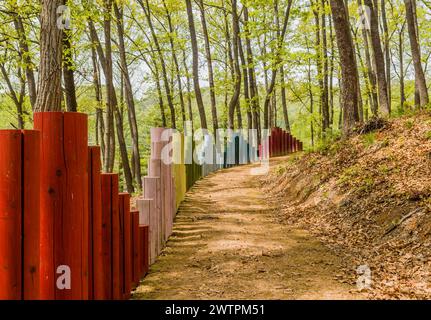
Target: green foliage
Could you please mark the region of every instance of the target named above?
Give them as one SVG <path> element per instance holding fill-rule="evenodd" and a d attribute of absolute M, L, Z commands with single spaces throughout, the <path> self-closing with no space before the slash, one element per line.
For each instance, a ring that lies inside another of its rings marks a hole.
<path fill-rule="evenodd" d="M 367 148 L 373 145 L 375 145 L 374 144 L 376 140 L 376 136 L 375 132 L 372 132 L 362 135 L 362 139 L 363 143 Z"/>

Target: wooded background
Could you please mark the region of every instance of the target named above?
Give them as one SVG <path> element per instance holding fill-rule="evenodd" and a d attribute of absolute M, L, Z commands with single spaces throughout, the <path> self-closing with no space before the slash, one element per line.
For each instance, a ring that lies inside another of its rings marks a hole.
<path fill-rule="evenodd" d="M 132 192 L 141 186 L 149 151 L 149 128 L 155 126 L 183 129 L 186 120 L 192 121 L 195 128 L 208 128 L 212 133 L 218 128 L 253 128 L 258 130 L 278 126 L 292 132 L 311 149 L 317 149 L 342 134 L 349 134 L 357 124 L 376 116 L 395 116 L 429 106 L 427 81 L 429 77 L 428 67 L 431 53 L 431 1 L 421 0 L 192 0 L 51 0 L 31 1 L 3 0 L 0 4 L 0 126 L 16 128 L 32 127 L 33 112 L 62 110 L 83 112 L 89 114 L 91 143 L 101 145 L 104 171 L 120 170 L 125 191 Z"/>

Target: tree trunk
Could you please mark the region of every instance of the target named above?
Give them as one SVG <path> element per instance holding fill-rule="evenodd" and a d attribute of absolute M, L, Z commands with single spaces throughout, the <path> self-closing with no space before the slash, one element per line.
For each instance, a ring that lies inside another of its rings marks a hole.
<path fill-rule="evenodd" d="M 35 104 L 34 112 L 53 111 L 61 111 L 61 82 L 62 50 L 62 30 L 57 25 L 57 8 L 62 5 L 63 0 L 41 0 L 41 7 L 42 5 L 40 20 L 41 18 L 40 37 L 40 61 L 38 81 L 38 93 Z"/>
<path fill-rule="evenodd" d="M 405 5 L 406 9 L 406 17 L 410 42 L 412 56 L 415 73 L 415 83 L 419 92 L 420 107 L 425 107 L 429 102 L 429 98 L 427 89 L 425 76 L 421 62 L 421 55 L 418 40 L 417 30 L 415 22 L 416 18 L 414 14 L 412 0 L 404 0 Z"/>
<path fill-rule="evenodd" d="M 139 136 L 133 92 L 126 57 L 126 52 L 124 40 L 124 26 L 122 10 L 114 2 L 114 10 L 116 17 L 117 28 L 121 70 L 124 81 L 124 90 L 126 98 L 129 124 L 132 142 L 132 153 L 134 178 L 140 190 L 142 186 L 141 169 L 139 143 Z"/>
<path fill-rule="evenodd" d="M 183 53 L 183 62 L 186 75 L 187 98 L 188 111 L 189 115 L 189 120 L 191 123 L 193 129 L 193 115 L 192 108 L 191 89 L 191 81 L 189 71 L 187 64 L 186 55 L 186 51 L 184 48 Z"/>
<path fill-rule="evenodd" d="M 201 127 L 203 129 L 207 129 L 207 122 L 206 118 L 204 105 L 201 92 L 199 80 L 199 57 L 197 40 L 194 22 L 193 12 L 191 0 L 184 0 L 186 1 L 188 21 L 191 40 L 193 56 L 193 80 L 197 104 L 200 117 Z"/>
<path fill-rule="evenodd" d="M 28 90 L 29 94 L 30 102 L 32 109 L 34 109 L 37 97 L 36 84 L 34 73 L 34 67 L 33 63 L 31 59 L 29 48 L 27 43 L 27 39 L 25 29 L 23 24 L 22 19 L 19 15 L 14 15 L 14 25 L 18 35 L 19 39 L 20 52 L 20 56 L 24 65 L 25 72 L 28 86 Z"/>
<path fill-rule="evenodd" d="M 233 59 L 235 75 L 234 90 L 233 95 L 229 103 L 228 124 L 228 129 L 234 129 L 234 115 L 235 109 L 239 104 L 239 99 L 241 88 L 241 71 L 239 63 L 239 50 L 238 46 L 240 29 L 239 28 L 239 19 L 237 9 L 237 0 L 232 0 L 232 37 Z M 238 125 L 240 128 L 242 122 L 241 115 L 240 111 L 237 111 L 238 121 Z"/>
<path fill-rule="evenodd" d="M 404 104 L 406 100 L 405 91 L 405 85 L 404 64 L 404 39 L 405 21 L 401 28 L 399 34 L 399 66 L 400 70 L 399 74 L 400 82 L 400 109 L 404 111 Z"/>
<path fill-rule="evenodd" d="M 386 12 L 386 2 L 385 0 L 381 0 L 381 13 L 383 29 L 384 35 L 383 34 L 384 44 L 385 57 L 386 75 L 387 87 L 388 97 L 388 101 L 390 105 L 391 103 L 392 92 L 391 89 L 391 66 L 390 51 L 389 32 L 387 19 Z"/>
<path fill-rule="evenodd" d="M 288 2 L 285 15 L 284 20 L 283 28 L 279 38 L 277 40 L 277 47 L 275 55 L 275 62 L 273 68 L 272 76 L 271 81 L 267 90 L 264 105 L 264 110 L 268 110 L 274 88 L 277 75 L 277 71 L 281 62 L 281 50 L 283 46 L 289 20 L 290 15 L 290 11 L 292 4 L 292 0 L 288 0 Z M 269 124 L 268 119 L 265 119 L 264 125 L 267 130 Z"/>
<path fill-rule="evenodd" d="M 145 0 L 145 4 L 140 0 L 137 2 L 139 2 L 143 10 L 146 17 L 147 22 L 150 29 L 153 40 L 161 65 L 162 73 L 162 77 L 165 89 L 167 101 L 168 101 L 168 106 L 170 110 L 171 120 L 171 127 L 175 129 L 176 127 L 176 119 L 175 108 L 173 102 L 173 96 L 170 87 L 166 67 L 165 61 L 162 50 L 160 46 L 159 41 L 152 23 L 151 14 L 150 8 L 148 0 Z"/>
<path fill-rule="evenodd" d="M 206 18 L 205 13 L 205 9 L 203 0 L 199 0 L 199 6 L 201 14 L 201 18 L 202 28 L 205 44 L 205 51 L 207 63 L 210 94 L 211 109 L 213 121 L 213 127 L 214 133 L 215 135 L 219 126 L 218 121 L 215 90 L 214 77 L 213 66 L 212 61 L 212 57 L 208 32 Z"/>
<path fill-rule="evenodd" d="M 176 79 L 178 86 L 179 94 L 181 109 L 181 114 L 182 118 L 183 126 L 184 127 L 186 119 L 185 105 L 183 93 L 183 89 L 181 79 L 180 69 L 178 60 L 175 47 L 173 36 L 174 32 L 174 28 L 173 28 L 171 15 L 166 4 L 165 0 L 163 0 L 163 4 L 166 12 L 167 22 L 168 20 L 169 34 L 169 40 L 171 48 L 173 61 L 174 61 L 174 65 L 175 69 Z"/>
<path fill-rule="evenodd" d="M 260 141 L 261 134 L 260 129 L 260 115 L 259 94 L 257 85 L 256 80 L 254 62 L 254 58 L 251 44 L 248 11 L 248 7 L 244 4 L 244 23 L 246 46 L 247 57 L 248 71 L 250 91 L 251 106 L 253 119 L 253 129 L 257 130 L 258 141 Z"/>
<path fill-rule="evenodd" d="M 63 31 L 63 72 L 64 86 L 66 101 L 66 107 L 68 112 L 78 112 L 78 107 L 76 97 L 76 93 L 74 75 L 74 67 L 72 51 L 71 39 L 71 35 L 70 31 Z"/>
<path fill-rule="evenodd" d="M 330 0 L 334 25 L 341 64 L 341 76 L 342 80 L 341 87 L 341 97 L 343 116 L 343 134 L 349 134 L 357 121 L 359 120 L 357 112 L 358 102 L 358 76 L 352 37 L 350 30 L 350 25 L 345 4 L 343 0 Z"/>
<path fill-rule="evenodd" d="M 377 12 L 377 7 L 374 5 L 372 0 L 364 0 L 364 4 L 370 8 L 370 16 L 369 18 L 371 38 L 371 44 L 373 52 L 374 63 L 376 68 L 377 79 L 378 89 L 378 95 L 380 107 L 381 112 L 386 115 L 390 114 L 391 110 L 390 105 L 388 98 L 388 90 L 386 76 L 385 66 L 385 62 L 383 54 L 381 45 L 381 41 L 379 33 L 379 26 Z"/>

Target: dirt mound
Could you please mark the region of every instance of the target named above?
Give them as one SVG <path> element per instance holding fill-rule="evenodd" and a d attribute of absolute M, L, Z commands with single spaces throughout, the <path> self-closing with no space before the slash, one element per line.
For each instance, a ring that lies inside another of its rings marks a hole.
<path fill-rule="evenodd" d="M 356 271 L 358 266 L 363 265 L 369 266 L 372 272 L 372 287 L 368 291 L 370 298 L 431 298 L 431 115 L 423 113 L 418 115 L 400 118 L 388 122 L 378 130 L 337 142 L 323 152 L 306 154 L 300 157 L 296 157 L 274 169 L 271 174 L 262 180 L 262 186 L 269 191 L 269 201 L 275 200 L 284 202 L 281 218 L 283 222 L 307 228 L 322 239 L 331 247 L 342 253 L 352 267 L 344 275 L 351 283 L 357 279 Z"/>

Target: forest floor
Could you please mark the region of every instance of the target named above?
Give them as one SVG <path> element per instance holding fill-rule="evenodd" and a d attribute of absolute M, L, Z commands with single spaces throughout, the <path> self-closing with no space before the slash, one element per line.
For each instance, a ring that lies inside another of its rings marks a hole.
<path fill-rule="evenodd" d="M 162 254 L 134 295 L 134 299 L 431 299 L 431 114 L 425 112 L 388 121 L 378 121 L 362 128 L 361 134 L 329 144 L 319 152 L 298 154 L 272 160 L 269 174 L 261 176 L 250 175 L 250 166 L 244 166 L 218 172 L 198 182 L 188 195 L 177 216 L 173 235 Z M 368 288 L 360 290 L 358 284 L 367 284 Z M 369 272 L 362 275 L 359 270 Z"/>
<path fill-rule="evenodd" d="M 151 268 L 149 273 L 135 292 L 133 299 L 355 299 L 362 298 L 363 294 L 358 292 L 354 281 L 347 282 L 342 276 L 342 270 L 347 269 L 346 263 L 336 251 L 330 249 L 304 229 L 286 225 L 279 222 L 281 202 L 271 202 L 261 185 L 262 177 L 249 174 L 252 166 L 240 166 L 213 174 L 198 182 L 188 194 L 176 217 L 173 234 L 162 254 Z M 288 157 L 271 160 L 271 168 L 287 161 Z"/>

